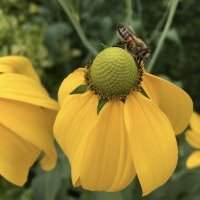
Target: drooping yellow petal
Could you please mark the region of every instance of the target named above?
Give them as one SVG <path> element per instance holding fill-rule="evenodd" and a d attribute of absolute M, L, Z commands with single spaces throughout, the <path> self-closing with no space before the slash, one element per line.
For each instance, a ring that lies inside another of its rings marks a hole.
<path fill-rule="evenodd" d="M 35 80 L 39 82 L 40 82 L 39 78 L 36 72 L 33 67 L 31 62 L 26 58 L 22 56 L 7 56 L 3 57 L 0 57 L 0 72 L 10 72 L 15 73 L 22 74 L 34 79 Z"/>
<path fill-rule="evenodd" d="M 181 133 L 187 126 L 191 117 L 193 109 L 193 104 L 191 99 L 187 93 L 183 90 L 175 85 L 166 80 L 160 78 L 156 76 L 152 75 L 148 73 L 145 73 L 143 79 L 143 83 L 142 83 L 145 90 L 152 100 L 158 104 L 162 111 L 166 114 L 172 125 L 176 133 Z"/>
<path fill-rule="evenodd" d="M 176 166 L 177 162 L 177 146 L 174 132 L 172 127 L 167 117 L 161 111 L 158 106 L 138 92 L 133 94 L 129 95 L 125 103 L 125 121 L 128 133 L 129 139 L 129 145 L 132 156 L 134 163 L 135 168 L 143 191 L 143 195 L 147 194 L 154 190 L 166 182 L 172 174 Z"/>
<path fill-rule="evenodd" d="M 187 131 L 186 132 L 186 139 L 188 143 L 192 146 L 196 148 L 199 148 L 200 150 L 200 132 L 197 132 L 193 130 L 189 130 Z"/>
<path fill-rule="evenodd" d="M 192 115 L 190 122 L 190 125 L 193 130 L 197 132 L 199 132 L 200 135 L 200 116 L 196 113 L 194 112 Z"/>
<path fill-rule="evenodd" d="M 77 164 L 81 165 L 81 171 L 79 181 L 80 185 L 81 185 L 86 189 L 98 191 L 117 191 L 121 190 L 126 187 L 132 181 L 135 176 L 135 170 L 131 159 L 131 155 L 128 148 L 126 130 L 124 122 L 123 107 L 123 103 L 119 101 L 111 101 L 106 104 L 100 112 L 97 124 L 96 125 L 85 140 L 85 145 L 82 146 L 83 155 L 82 160 Z"/>
<path fill-rule="evenodd" d="M 1 125 L 0 126 L 0 175 L 7 179 L 9 181 L 16 185 L 21 186 L 26 182 L 28 173 L 30 168 L 33 164 L 39 155 L 39 151 L 35 146 L 19 137 L 13 132 L 5 127 Z"/>
<path fill-rule="evenodd" d="M 80 85 L 85 83 L 85 76 L 84 78 L 86 70 L 85 68 L 79 68 L 75 70 L 75 71 L 65 78 L 61 85 L 59 89 L 58 96 L 58 100 L 60 105 L 62 103 L 66 95 L 67 95 L 71 92 L 77 87 Z"/>
<path fill-rule="evenodd" d="M 98 98 L 90 92 L 85 92 L 87 93 L 76 95 L 68 95 L 65 100 L 56 118 L 54 126 L 54 134 L 56 139 L 58 143 L 69 159 L 70 161 L 72 172 L 73 179 L 74 185 L 80 175 L 80 170 L 81 166 L 74 164 L 73 160 L 75 159 L 75 155 L 80 148 L 82 142 L 87 136 L 90 131 L 95 124 L 97 119 L 97 110 Z M 81 152 L 78 156 L 78 160 L 81 160 Z"/>
<path fill-rule="evenodd" d="M 0 97 L 3 98 L 15 100 L 32 104 L 55 110 L 57 110 L 58 106 L 56 102 L 52 99 L 51 99 L 46 91 L 42 86 L 42 85 L 34 80 L 23 75 L 15 74 L 4 74 L 0 75 Z"/>
<path fill-rule="evenodd" d="M 14 72 L 13 68 L 7 65 L 3 64 L 0 63 L 0 73 L 14 73 Z"/>
<path fill-rule="evenodd" d="M 58 143 L 61 147 L 65 154 L 66 154 L 70 161 L 72 173 L 72 178 L 75 186 L 80 174 L 80 170 L 81 166 L 77 164 L 78 163 L 73 164 L 73 160 L 75 159 L 75 155 L 80 147 L 84 139 L 96 122 L 97 118 L 97 110 L 96 110 L 98 102 L 98 98 L 90 92 L 87 92 L 83 94 L 73 95 L 69 95 L 67 96 L 58 113 L 54 125 L 54 135 Z M 82 159 L 81 158 L 81 152 L 78 156 L 78 160 Z"/>
<path fill-rule="evenodd" d="M 96 109 L 98 100 L 99 99 L 90 92 L 87 92 L 81 95 L 71 95 L 67 97 L 65 102 L 60 109 L 60 110 L 57 115 L 54 126 L 54 134 L 56 139 L 61 146 L 64 151 L 69 157 L 70 159 L 73 158 L 73 155 L 79 143 L 88 131 L 90 131 L 91 127 L 95 124 L 97 117 L 97 113 Z"/>
<path fill-rule="evenodd" d="M 187 160 L 186 165 L 187 167 L 191 169 L 191 168 L 200 167 L 200 151 L 196 151 L 192 153 Z"/>
<path fill-rule="evenodd" d="M 52 135 L 53 124 L 55 117 L 56 112 L 38 106 L 34 106 L 30 104 L 25 103 L 11 100 L 0 99 L 0 108 L 1 112 L 0 117 L 0 124 L 8 128 L 17 135 L 25 141 L 32 144 L 36 147 L 41 151 L 45 153 L 44 157 L 41 162 L 43 168 L 47 170 L 51 169 L 55 166 L 57 157 L 53 141 L 53 133 Z"/>

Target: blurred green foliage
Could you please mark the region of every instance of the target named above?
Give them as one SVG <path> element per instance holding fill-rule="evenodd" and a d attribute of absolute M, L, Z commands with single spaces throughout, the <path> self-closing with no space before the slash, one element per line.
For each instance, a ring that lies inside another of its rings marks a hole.
<path fill-rule="evenodd" d="M 14 0 L 16 1 L 10 0 L 8 1 L 5 0 L 1 1 L 0 18 L 0 41 L 1 47 L 0 54 L 3 55 L 15 54 L 20 55 L 25 55 L 32 59 L 35 64 L 41 66 L 41 68 L 51 66 L 51 60 L 49 56 L 47 48 L 43 44 L 44 35 L 47 24 L 44 17 L 38 17 L 39 12 L 40 12 L 39 8 L 36 4 L 32 3 L 28 3 L 24 0 Z"/>
<path fill-rule="evenodd" d="M 52 96 L 56 97 L 56 93 L 60 84 L 66 75 L 79 66 L 83 66 L 91 60 L 94 56 L 94 51 L 99 51 L 105 47 L 113 44 L 116 40 L 116 24 L 121 23 L 125 23 L 131 25 L 135 30 L 138 35 L 145 39 L 151 48 L 153 54 L 164 29 L 173 0 L 157 0 L 153 1 L 143 0 L 112 0 L 108 1 L 104 0 L 32 0 L 0 0 L 0 55 L 24 55 L 30 58 L 33 62 L 45 85 L 50 92 Z M 189 153 L 192 149 L 186 143 L 184 139 L 184 134 L 178 137 L 180 153 L 179 163 L 176 171 L 171 179 L 163 186 L 146 197 L 142 198 L 140 189 L 137 180 L 123 191 L 115 193 L 101 193 L 85 191 L 79 188 L 74 189 L 71 185 L 69 165 L 65 157 L 58 148 L 59 162 L 55 170 L 44 174 L 36 163 L 31 172 L 28 183 L 22 188 L 18 188 L 0 178 L 0 200 L 114 200 L 131 200 L 135 199 L 156 200 L 196 200 L 200 199 L 200 169 L 192 170 L 186 170 L 185 165 L 185 161 Z M 178 5 L 173 22 L 166 34 L 165 40 L 156 62 L 154 64 L 153 72 L 162 76 L 185 88 L 193 98 L 195 105 L 195 109 L 200 111 L 200 40 L 198 31 L 200 26 L 199 14 L 200 12 L 200 2 L 193 0 L 181 0 Z M 63 10 L 64 3 L 68 8 Z"/>

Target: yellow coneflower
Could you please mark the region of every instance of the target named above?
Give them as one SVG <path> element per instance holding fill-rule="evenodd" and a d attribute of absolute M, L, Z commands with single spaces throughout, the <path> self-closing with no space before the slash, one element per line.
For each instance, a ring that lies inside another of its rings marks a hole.
<path fill-rule="evenodd" d="M 28 173 L 30 168 L 40 155 L 42 153 L 44 153 L 41 161 L 42 169 L 49 170 L 55 166 L 57 157 L 53 141 L 52 127 L 58 107 L 56 102 L 50 98 L 46 91 L 42 86 L 37 75 L 32 66 L 31 62 L 27 59 L 23 57 L 13 56 L 8 56 L 0 58 L 0 135 L 0 175 L 7 179 L 9 181 L 20 186 L 26 182 Z"/>
<path fill-rule="evenodd" d="M 59 90 L 59 103 L 61 107 L 56 119 L 54 127 L 55 138 L 58 142 L 70 161 L 72 173 L 72 181 L 74 186 L 81 186 L 86 189 L 97 191 L 119 191 L 126 187 L 134 178 L 137 175 L 143 191 L 144 196 L 167 181 L 175 169 L 177 161 L 177 147 L 175 133 L 181 132 L 187 125 L 192 113 L 192 102 L 189 96 L 181 89 L 167 81 L 145 72 L 142 66 L 136 63 L 131 55 L 126 51 L 117 47 L 110 47 L 99 53 L 89 68 L 80 68 L 76 70 L 64 80 Z"/>
<path fill-rule="evenodd" d="M 186 139 L 190 145 L 197 149 L 191 154 L 187 160 L 186 164 L 188 168 L 191 168 L 200 167 L 200 116 L 195 111 L 192 115 L 190 122 L 190 129 L 186 131 Z"/>

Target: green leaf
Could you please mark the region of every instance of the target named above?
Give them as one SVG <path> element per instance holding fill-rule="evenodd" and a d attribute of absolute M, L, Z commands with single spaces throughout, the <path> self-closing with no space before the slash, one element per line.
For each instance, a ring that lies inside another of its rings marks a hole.
<path fill-rule="evenodd" d="M 71 92 L 70 94 L 81 94 L 87 91 L 88 86 L 86 85 L 82 85 L 84 84 L 80 85 Z"/>
<path fill-rule="evenodd" d="M 33 196 L 32 200 L 63 200 L 66 195 L 66 190 L 71 187 L 69 186 L 71 185 L 70 180 L 70 165 L 65 155 L 61 152 L 60 148 L 57 149 L 58 157 L 58 161 L 55 169 L 49 172 L 46 172 L 42 171 L 38 166 L 35 171 L 36 175 L 33 180 L 31 185 L 32 191 L 32 196 Z"/>
<path fill-rule="evenodd" d="M 60 189 L 63 187 L 69 187 L 68 183 L 66 182 L 69 178 L 70 174 L 69 167 L 69 165 L 67 161 L 62 154 L 60 155 L 58 151 L 59 159 L 57 165 L 55 169 L 49 172 L 43 172 L 39 169 L 38 173 L 37 171 L 37 176 L 33 179 L 32 184 L 32 190 L 33 200 L 57 200 L 57 197 L 60 192 Z M 65 186 L 62 185 L 64 184 Z"/>
<path fill-rule="evenodd" d="M 99 113 L 103 107 L 107 102 L 109 100 L 101 98 L 98 103 L 97 108 L 97 114 L 99 114 Z"/>
<path fill-rule="evenodd" d="M 38 176 L 34 179 L 32 184 L 33 196 L 33 200 L 55 200 L 58 191 L 61 186 L 61 178 L 59 174 L 59 171 L 55 170 L 52 172 L 50 172 L 44 173 Z"/>
<path fill-rule="evenodd" d="M 149 98 L 148 94 L 146 92 L 143 87 L 140 87 L 141 91 L 141 92 L 145 97 Z"/>
<path fill-rule="evenodd" d="M 120 192 L 109 192 L 111 193 L 107 192 L 85 192 L 81 198 L 81 200 L 126 200 L 123 197 L 122 193 Z"/>

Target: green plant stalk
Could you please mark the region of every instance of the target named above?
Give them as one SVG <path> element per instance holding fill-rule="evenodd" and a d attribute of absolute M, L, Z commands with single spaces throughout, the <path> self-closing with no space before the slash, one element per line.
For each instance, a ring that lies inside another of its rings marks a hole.
<path fill-rule="evenodd" d="M 132 0 L 125 0 L 126 8 L 126 20 L 125 21 L 128 25 L 132 24 L 132 18 L 133 14 L 132 7 Z"/>
<path fill-rule="evenodd" d="M 168 8 L 162 17 L 159 21 L 151 35 L 149 39 L 148 40 L 149 44 L 150 43 L 155 40 L 157 34 L 163 25 L 168 15 L 169 11 L 169 10 Z"/>
<path fill-rule="evenodd" d="M 128 25 L 132 25 L 132 18 L 133 14 L 132 7 L 132 0 L 125 0 L 125 7 L 126 13 L 125 13 L 126 15 L 124 21 L 124 23 Z M 118 40 L 118 39 L 117 35 L 115 35 L 109 45 L 109 46 L 113 46 Z"/>
<path fill-rule="evenodd" d="M 73 14 L 70 10 L 68 4 L 67 6 L 67 1 L 69 0 L 58 0 L 58 1 L 62 7 L 69 18 L 77 33 L 81 40 L 83 44 L 88 50 L 88 51 L 94 55 L 95 55 L 97 54 L 97 50 L 92 46 L 90 42 L 87 38 L 83 30 L 80 25 L 80 24 L 77 20 Z"/>
<path fill-rule="evenodd" d="M 149 72 L 152 71 L 153 68 L 155 63 L 162 48 L 168 32 L 173 20 L 179 0 L 172 0 L 172 2 L 168 17 L 167 21 L 164 28 L 163 32 L 160 37 L 156 48 L 151 59 L 147 69 Z"/>

